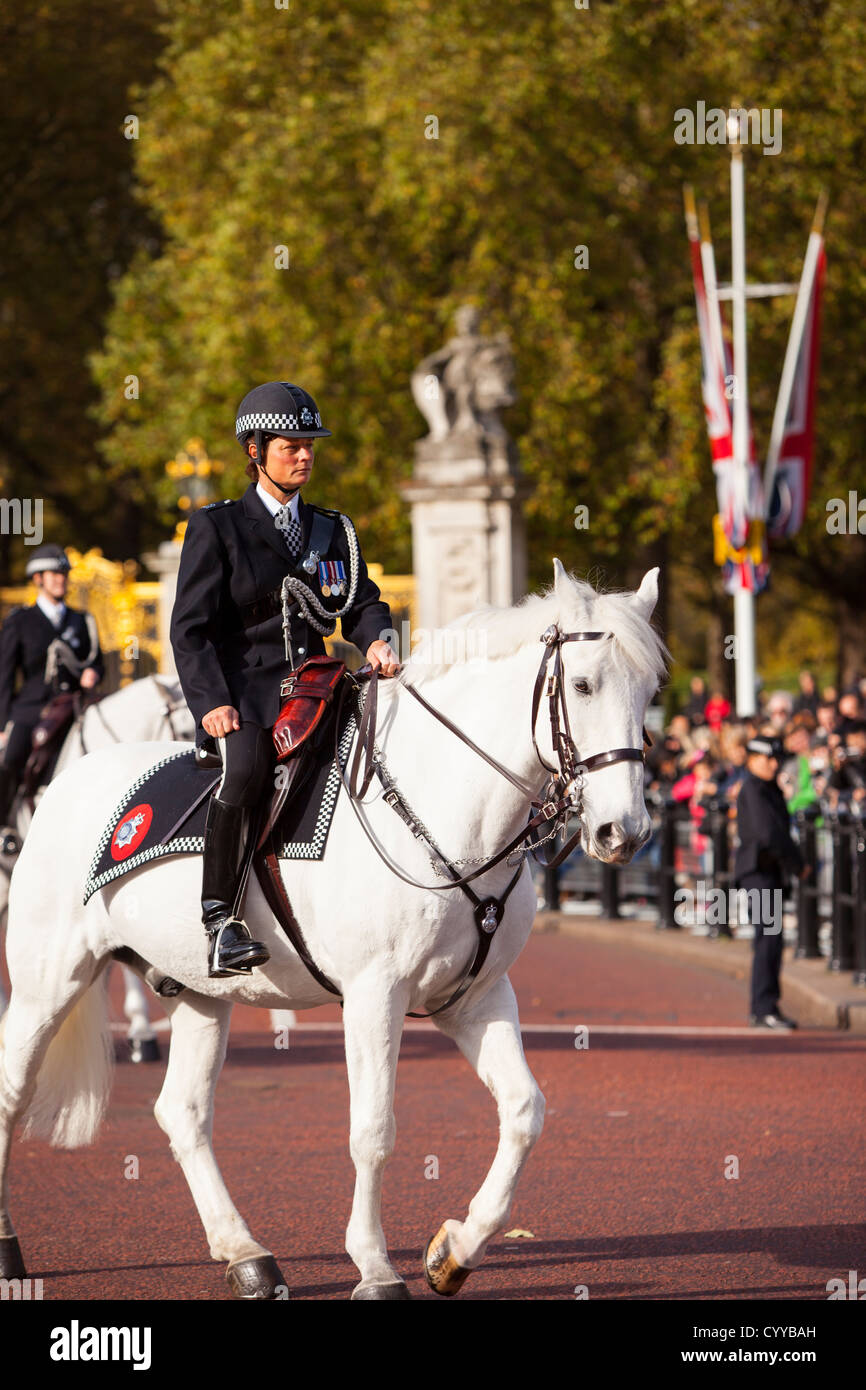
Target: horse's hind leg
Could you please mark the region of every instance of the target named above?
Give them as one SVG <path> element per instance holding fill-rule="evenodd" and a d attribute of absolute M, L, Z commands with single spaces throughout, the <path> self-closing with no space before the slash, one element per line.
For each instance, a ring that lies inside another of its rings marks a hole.
<path fill-rule="evenodd" d="M 9 1158 L 14 1129 L 29 1107 L 48 1050 L 72 1008 L 89 990 L 100 991 L 103 982 L 93 980 L 100 967 L 90 955 L 81 962 L 78 978 L 60 983 L 54 998 L 43 997 L 44 984 L 34 981 L 29 993 L 23 983 L 15 982 L 9 1006 L 0 1021 L 0 1278 L 24 1278 L 25 1270 L 9 1209 Z M 69 1147 L 92 1140 L 107 1095 L 108 1069 L 100 1058 L 97 1065 L 92 1060 L 103 1048 L 99 1026 L 93 1027 L 94 1038 L 86 1045 L 81 1029 L 67 1040 L 65 1034 L 57 1041 L 61 1051 L 60 1064 L 83 1064 L 88 1078 L 99 1078 L 92 1096 L 84 1099 L 83 1108 L 67 1126 L 59 1141 Z M 59 1115 L 55 1104 L 49 1104 L 45 1114 L 33 1120 L 37 1132 L 47 1138 Z M 95 1020 L 100 1021 L 105 1002 L 94 994 L 87 1013 Z M 64 1087 L 67 1101 L 77 1101 L 71 1085 Z"/>
<path fill-rule="evenodd" d="M 16 995 L 0 1022 L 0 1278 L 23 1278 L 26 1271 L 10 1213 L 9 1166 L 11 1143 L 16 1124 L 23 1114 L 35 1084 L 42 1053 L 33 1045 L 32 1039 L 38 1035 L 38 1020 L 35 1005 L 24 1008 Z"/>
<path fill-rule="evenodd" d="M 447 1296 L 455 1294 L 473 1269 L 482 1261 L 487 1242 L 506 1225 L 521 1170 L 543 1127 L 544 1098 L 529 1069 L 524 1056 L 516 1002 L 512 987 L 506 975 L 480 1000 L 477 1008 L 462 1009 L 453 1020 L 437 1020 L 442 1031 L 452 1037 L 492 1094 L 499 1110 L 500 1137 L 495 1159 L 481 1187 L 471 1202 L 465 1223 L 447 1220 L 430 1242 L 423 1257 L 427 1279 L 434 1291 Z"/>
<path fill-rule="evenodd" d="M 388 994 L 381 984 L 359 982 L 347 993 L 344 1003 L 345 1042 L 350 1090 L 350 1148 L 356 1171 L 354 1200 L 346 1237 L 346 1249 L 363 1277 L 352 1293 L 353 1300 L 396 1300 L 410 1298 L 409 1291 L 390 1263 L 381 1222 L 381 1190 L 384 1167 L 393 1150 L 396 1131 L 393 1102 L 395 1076 L 406 1003 L 404 993 Z"/>
<path fill-rule="evenodd" d="M 166 1079 L 154 1110 L 157 1121 L 168 1136 L 174 1156 L 181 1165 L 203 1224 L 212 1258 L 229 1261 L 226 1277 L 233 1294 L 241 1299 L 262 1300 L 288 1296 L 281 1274 L 270 1252 L 254 1240 L 233 1203 L 218 1168 L 212 1149 L 213 1102 L 216 1083 L 225 1057 L 232 1003 L 187 993 L 164 1002 L 173 1022 Z"/>

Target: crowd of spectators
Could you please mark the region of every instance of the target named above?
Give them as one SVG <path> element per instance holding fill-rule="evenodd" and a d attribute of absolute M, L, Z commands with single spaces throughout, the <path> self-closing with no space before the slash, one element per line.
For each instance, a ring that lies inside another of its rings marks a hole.
<path fill-rule="evenodd" d="M 746 742 L 759 733 L 781 739 L 785 750 L 778 777 L 790 813 L 812 806 L 817 811 L 847 810 L 866 817 L 866 676 L 840 694 L 833 686 L 820 691 L 810 670 L 800 672 L 797 696 L 778 689 L 762 696 L 758 713 L 752 719 L 737 720 L 725 695 L 719 690 L 708 691 L 702 677 L 692 677 L 689 699 L 647 755 L 647 789 L 650 799 L 688 803 L 694 820 L 699 824 L 712 801 L 725 800 L 733 812 L 744 770 Z"/>

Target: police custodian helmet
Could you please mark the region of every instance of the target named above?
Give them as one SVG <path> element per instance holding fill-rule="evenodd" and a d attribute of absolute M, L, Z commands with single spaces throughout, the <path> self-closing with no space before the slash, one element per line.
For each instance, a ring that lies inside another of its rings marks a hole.
<path fill-rule="evenodd" d="M 311 395 L 299 386 L 285 382 L 270 382 L 255 388 L 246 395 L 238 408 L 236 422 L 236 436 L 243 446 L 251 435 L 262 433 L 289 438 L 329 437 L 333 432 L 322 427 L 321 419 L 315 402 Z"/>
<path fill-rule="evenodd" d="M 264 465 L 266 437 L 297 438 L 329 437 L 332 432 L 322 427 L 321 420 L 315 401 L 302 387 L 286 382 L 269 382 L 254 389 L 245 396 L 239 405 L 236 420 L 236 437 L 246 453 L 250 438 L 254 438 L 256 446 L 256 461 L 270 480 Z M 275 484 L 285 495 L 293 490 Z"/>
<path fill-rule="evenodd" d="M 26 574 L 29 579 L 40 572 L 51 571 L 69 574 L 71 566 L 64 550 L 57 544 L 50 543 L 38 547 L 26 567 Z"/>

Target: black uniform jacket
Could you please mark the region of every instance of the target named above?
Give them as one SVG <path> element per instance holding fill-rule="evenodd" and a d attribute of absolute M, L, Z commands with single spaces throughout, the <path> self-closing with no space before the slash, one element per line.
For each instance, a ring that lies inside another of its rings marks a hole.
<path fill-rule="evenodd" d="M 244 627 L 253 615 L 248 607 L 277 591 L 287 573 L 299 577 L 331 613 L 343 606 L 347 596 L 323 597 L 318 578 L 318 566 L 312 576 L 301 567 L 310 550 L 310 537 L 316 512 L 334 519 L 331 542 L 318 558 L 343 561 L 348 584 L 350 572 L 348 542 L 339 515 L 299 501 L 298 514 L 304 543 L 295 562 L 252 482 L 242 498 L 212 504 L 192 514 L 185 533 L 170 631 L 176 666 L 184 695 L 196 721 L 198 745 L 207 738 L 200 721 L 210 711 L 225 704 L 237 708 L 242 718 L 267 728 L 275 722 L 280 708 L 279 684 L 288 673 L 280 611 Z M 351 611 L 341 619 L 342 634 L 363 652 L 391 626 L 390 613 L 361 556 L 356 597 Z M 326 652 L 322 636 L 302 618 L 296 601 L 291 604 L 291 641 L 295 667 L 308 657 Z"/>
<path fill-rule="evenodd" d="M 747 874 L 761 873 L 779 880 L 782 876 L 783 866 L 787 866 L 792 872 L 798 873 L 803 864 L 799 849 L 789 833 L 789 815 L 783 794 L 775 780 L 765 781 L 746 771 L 737 800 L 737 821 L 739 844 L 735 859 L 735 879 L 738 883 Z"/>
<path fill-rule="evenodd" d="M 90 651 L 90 637 L 83 612 L 67 607 L 64 621 L 59 632 L 37 605 L 12 609 L 0 630 L 0 730 L 10 717 L 15 722 L 36 724 L 41 709 L 54 693 L 80 689 L 79 678 L 60 663 L 53 685 L 46 684 L 44 674 L 47 650 L 56 637 L 61 636 L 80 660 L 84 660 Z M 105 672 L 102 655 L 98 647 L 91 664 L 101 678 Z M 15 694 L 15 679 L 17 670 L 23 671 L 23 685 Z"/>

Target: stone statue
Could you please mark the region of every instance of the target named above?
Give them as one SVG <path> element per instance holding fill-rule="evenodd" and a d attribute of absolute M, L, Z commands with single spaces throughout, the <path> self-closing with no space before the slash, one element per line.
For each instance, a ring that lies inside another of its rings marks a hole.
<path fill-rule="evenodd" d="M 422 628 L 435 630 L 487 602 L 508 607 L 526 592 L 527 552 L 522 506 L 533 486 L 521 474 L 517 449 L 497 414 L 516 400 L 513 386 L 514 364 L 507 334 L 482 335 L 478 309 L 464 305 L 455 315 L 456 334 L 441 349 L 425 357 L 410 379 L 414 401 L 429 425 L 429 434 L 416 442 L 413 476 L 400 489 L 412 508 L 413 566 L 417 583 L 418 616 Z"/>
<path fill-rule="evenodd" d="M 507 333 L 489 337 L 479 333 L 479 312 L 473 305 L 460 308 L 455 317 L 456 335 L 440 349 L 424 358 L 412 374 L 411 383 L 414 400 L 427 421 L 430 432 L 424 444 L 440 445 L 447 440 L 464 449 L 471 439 L 477 448 L 484 440 L 497 441 L 501 447 L 509 437 L 496 412 L 516 401 L 513 386 L 514 364 Z"/>

